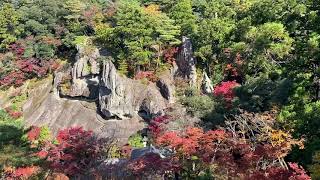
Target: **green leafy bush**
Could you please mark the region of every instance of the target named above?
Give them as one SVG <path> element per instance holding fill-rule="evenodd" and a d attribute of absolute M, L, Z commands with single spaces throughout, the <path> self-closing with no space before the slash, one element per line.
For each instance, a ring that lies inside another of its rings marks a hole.
<path fill-rule="evenodd" d="M 320 179 L 320 151 L 318 151 L 314 154 L 313 159 L 312 165 L 308 166 L 310 167 L 308 168 L 311 173 L 312 180 L 313 179 Z"/>
<path fill-rule="evenodd" d="M 197 116 L 201 118 L 203 118 L 207 116 L 214 110 L 215 106 L 216 103 L 214 102 L 213 97 L 212 97 L 205 95 L 192 95 L 194 96 L 189 96 L 183 97 L 180 99 L 181 103 L 186 107 L 188 112 L 195 116 Z"/>
<path fill-rule="evenodd" d="M 133 147 L 136 148 L 140 148 L 144 147 L 143 142 L 143 137 L 139 134 L 135 134 L 131 136 L 130 136 L 128 140 L 128 144 Z"/>

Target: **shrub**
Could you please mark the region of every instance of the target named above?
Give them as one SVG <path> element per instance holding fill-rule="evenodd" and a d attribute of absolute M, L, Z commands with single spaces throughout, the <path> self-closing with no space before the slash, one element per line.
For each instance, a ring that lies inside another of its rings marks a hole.
<path fill-rule="evenodd" d="M 108 148 L 112 140 L 108 139 L 99 139 L 95 137 L 92 131 L 87 131 L 80 127 L 74 127 L 61 130 L 58 132 L 57 139 L 58 144 L 50 144 L 50 147 L 48 151 L 47 160 L 51 169 L 55 172 L 63 173 L 71 176 L 90 173 L 93 168 L 97 165 L 104 153 L 106 148 Z"/>
<path fill-rule="evenodd" d="M 318 151 L 314 154 L 313 158 L 313 162 L 312 165 L 308 166 L 310 167 L 308 168 L 311 173 L 312 180 L 313 179 L 320 179 L 320 151 Z"/>
<path fill-rule="evenodd" d="M 176 61 L 175 57 L 178 51 L 178 48 L 176 47 L 173 47 L 169 48 L 165 50 L 164 51 L 164 59 L 166 63 L 172 64 Z"/>
<path fill-rule="evenodd" d="M 31 166 L 27 167 L 20 167 L 16 169 L 11 169 L 7 168 L 4 173 L 7 180 L 22 179 L 28 179 L 32 176 L 36 174 L 39 169 L 39 167 L 34 166 Z"/>
<path fill-rule="evenodd" d="M 212 97 L 205 95 L 195 95 L 197 96 L 182 97 L 180 100 L 183 105 L 187 108 L 187 112 L 191 113 L 193 115 L 201 118 L 205 118 L 207 116 L 213 111 L 214 111 L 215 103 Z"/>
<path fill-rule="evenodd" d="M 43 145 L 50 140 L 51 133 L 48 127 L 46 126 L 40 127 L 34 126 L 33 125 L 27 133 L 25 139 L 31 143 L 31 145 L 40 146 L 38 145 Z"/>
<path fill-rule="evenodd" d="M 143 140 L 142 136 L 139 134 L 135 134 L 131 136 L 130 136 L 128 140 L 128 144 L 133 147 L 136 148 L 140 148 L 144 147 Z"/>
<path fill-rule="evenodd" d="M 162 125 L 168 123 L 169 121 L 169 117 L 167 116 L 160 116 L 158 117 L 157 117 L 151 120 L 150 124 L 149 124 L 148 128 L 151 133 L 152 136 L 157 137 L 163 130 Z"/>
<path fill-rule="evenodd" d="M 231 102 L 235 96 L 235 93 L 233 91 L 234 88 L 239 85 L 239 84 L 235 82 L 237 81 L 225 81 L 227 82 L 223 82 L 219 85 L 214 88 L 214 95 L 217 96 L 221 96 L 226 100 L 224 101 Z"/>
<path fill-rule="evenodd" d="M 138 72 L 135 76 L 134 79 L 143 79 L 145 78 L 152 82 L 155 82 L 159 79 L 158 78 L 154 72 L 152 71 L 142 71 Z"/>
<path fill-rule="evenodd" d="M 204 171 L 209 170 L 212 165 L 216 165 L 218 167 L 213 170 L 215 175 L 223 174 L 232 179 L 238 177 L 245 179 L 293 179 L 310 180 L 310 177 L 306 173 L 303 168 L 294 163 L 288 163 L 290 169 L 287 169 L 283 166 L 282 153 L 289 150 L 286 148 L 279 148 L 284 144 L 272 146 L 272 140 L 264 141 L 260 144 L 251 143 L 243 139 L 244 137 L 239 136 L 232 132 L 221 129 L 213 130 L 205 132 L 201 129 L 192 127 L 182 133 L 172 132 L 166 132 L 156 138 L 157 144 L 161 147 L 166 147 L 175 151 L 174 156 L 178 159 L 180 168 L 180 174 L 187 176 L 183 178 L 197 178 L 200 173 Z M 290 136 L 286 136 L 290 142 Z M 258 162 L 264 162 L 263 166 Z"/>

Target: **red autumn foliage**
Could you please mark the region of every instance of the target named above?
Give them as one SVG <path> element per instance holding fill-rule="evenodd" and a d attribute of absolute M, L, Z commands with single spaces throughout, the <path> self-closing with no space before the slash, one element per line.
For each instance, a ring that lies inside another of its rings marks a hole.
<path fill-rule="evenodd" d="M 57 62 L 53 61 L 41 61 L 38 59 L 33 58 L 29 58 L 27 59 L 18 59 L 15 63 L 15 67 L 19 68 L 18 69 L 7 74 L 0 78 L 0 86 L 9 86 L 13 85 L 16 87 L 23 85 L 24 81 L 35 76 L 42 77 L 46 75 L 48 73 L 49 69 L 54 70 L 59 68 L 60 66 Z"/>
<path fill-rule="evenodd" d="M 41 129 L 40 127 L 32 126 L 28 133 L 27 132 L 27 136 L 29 141 L 34 141 L 39 138 L 41 130 Z"/>
<path fill-rule="evenodd" d="M 175 149 L 179 154 L 189 158 L 192 156 L 196 155 L 206 160 L 213 152 L 215 148 L 216 144 L 215 142 L 220 142 L 226 139 L 228 136 L 226 132 L 222 130 L 209 131 L 205 133 L 202 129 L 198 128 L 188 128 L 183 135 L 178 135 L 177 132 L 166 132 L 158 137 L 157 136 L 156 142 L 159 146 L 163 146 L 167 147 L 171 149 Z"/>
<path fill-rule="evenodd" d="M 39 167 L 35 166 L 31 166 L 29 167 L 19 167 L 19 168 L 8 171 L 5 171 L 5 176 L 7 180 L 23 179 L 27 179 L 34 175 L 39 169 Z"/>
<path fill-rule="evenodd" d="M 12 118 L 16 119 L 20 118 L 23 114 L 22 112 L 13 110 L 11 107 L 6 107 L 8 108 L 5 108 L 6 111 Z"/>
<path fill-rule="evenodd" d="M 44 159 L 48 156 L 48 152 L 46 150 L 43 150 L 39 151 L 37 154 L 36 152 L 36 156 L 40 158 L 40 159 Z"/>
<path fill-rule="evenodd" d="M 217 130 L 205 132 L 201 129 L 197 128 L 190 128 L 180 135 L 176 132 L 167 132 L 159 136 L 156 140 L 157 144 L 162 147 L 173 149 L 176 151 L 175 157 L 179 159 L 181 165 L 186 161 L 190 160 L 194 157 L 198 157 L 202 163 L 207 165 L 214 164 L 218 165 L 218 174 L 220 170 L 223 175 L 227 172 L 229 177 L 241 177 L 244 179 L 252 179 L 256 180 L 261 179 L 279 179 L 281 180 L 290 179 L 309 180 L 310 178 L 303 169 L 296 164 L 289 163 L 289 169 L 286 169 L 280 166 L 280 164 L 275 163 L 278 159 L 277 154 L 279 154 L 278 149 L 267 143 L 256 145 L 234 137 L 229 133 L 224 130 Z M 264 167 L 259 163 L 264 162 Z M 265 165 L 268 168 L 264 168 Z"/>
<path fill-rule="evenodd" d="M 68 175 L 74 175 L 83 174 L 90 171 L 90 169 L 94 167 L 96 162 L 100 159 L 102 151 L 105 146 L 104 140 L 99 140 L 94 136 L 92 131 L 87 131 L 80 127 L 72 127 L 74 128 L 69 128 L 59 131 L 57 137 L 58 144 L 51 144 L 48 150 L 47 160 L 51 169 L 55 172 L 59 172 Z"/>
<path fill-rule="evenodd" d="M 226 101 L 230 103 L 233 99 L 235 95 L 233 91 L 234 88 L 239 85 L 236 81 L 225 81 L 227 82 L 223 82 L 219 85 L 214 88 L 214 92 L 213 92 L 215 96 L 222 96 Z"/>
<path fill-rule="evenodd" d="M 224 74 L 234 78 L 235 77 L 237 77 L 239 75 L 237 69 L 231 64 L 227 64 L 226 68 L 224 70 Z"/>
<path fill-rule="evenodd" d="M 11 72 L 5 76 L 0 78 L 0 86 L 4 87 L 7 86 L 13 85 L 17 87 L 22 85 L 25 80 L 26 80 L 25 74 L 23 72 L 19 71 L 13 71 Z"/>
<path fill-rule="evenodd" d="M 175 56 L 178 51 L 179 48 L 175 47 L 171 47 L 171 48 L 164 50 L 164 59 L 167 63 L 172 64 L 176 61 Z"/>
<path fill-rule="evenodd" d="M 163 125 L 161 124 L 165 124 L 169 122 L 170 120 L 168 116 L 161 116 L 157 117 L 151 120 L 150 124 L 149 124 L 148 128 L 152 135 L 152 136 L 157 137 L 162 131 L 163 130 L 161 126 Z"/>
<path fill-rule="evenodd" d="M 44 60 L 32 57 L 27 58 L 22 55 L 24 55 L 26 46 L 25 41 L 20 41 L 11 45 L 9 49 L 15 56 L 12 63 L 12 69 L 5 73 L 1 74 L 0 81 L 0 86 L 4 87 L 13 86 L 18 87 L 22 85 L 27 79 L 35 77 L 35 76 L 42 77 L 47 74 L 51 70 L 56 70 L 61 66 L 54 60 Z M 50 37 L 45 37 L 45 36 L 40 39 L 40 41 L 49 45 L 57 46 L 61 45 L 61 41 L 57 39 Z M 33 37 L 29 37 L 24 40 L 29 41 L 35 41 Z"/>
<path fill-rule="evenodd" d="M 298 166 L 296 163 L 288 163 L 289 165 L 289 169 L 287 169 L 280 167 L 272 167 L 268 168 L 264 171 L 256 171 L 249 176 L 248 179 L 253 180 L 267 180 L 271 179 L 284 180 L 311 180 L 310 176 L 308 176 L 303 168 Z"/>
<path fill-rule="evenodd" d="M 138 175 L 142 176 L 146 175 L 147 176 L 151 174 L 156 174 L 161 175 L 165 174 L 166 171 L 175 171 L 179 169 L 180 167 L 178 163 L 176 158 L 162 158 L 157 154 L 151 153 L 149 153 L 135 160 L 129 162 L 127 166 L 127 167 L 134 175 Z"/>
<path fill-rule="evenodd" d="M 25 51 L 25 48 L 20 44 L 16 43 L 11 45 L 10 45 L 9 49 L 13 52 L 18 56 L 21 57 Z"/>
<path fill-rule="evenodd" d="M 38 59 L 32 58 L 28 58 L 30 59 L 24 59 L 18 60 L 16 61 L 16 65 L 19 69 L 21 71 L 24 73 L 33 73 L 40 77 L 45 75 L 46 74 L 48 70 L 50 65 L 45 64 L 43 63 Z"/>
<path fill-rule="evenodd" d="M 156 82 L 158 79 L 154 72 L 152 71 L 140 71 L 137 73 L 136 74 L 134 78 L 135 79 L 140 80 L 138 79 L 143 79 L 145 78 L 152 82 Z"/>
<path fill-rule="evenodd" d="M 95 20 L 95 16 L 98 14 L 99 10 L 96 6 L 93 6 L 83 12 L 83 19 L 85 20 L 86 24 L 91 25 L 89 26 L 94 26 Z"/>
<path fill-rule="evenodd" d="M 57 39 L 53 37 L 48 36 L 45 36 L 41 37 L 41 42 L 42 42 L 49 45 L 57 46 L 61 46 L 62 44 L 61 40 Z"/>

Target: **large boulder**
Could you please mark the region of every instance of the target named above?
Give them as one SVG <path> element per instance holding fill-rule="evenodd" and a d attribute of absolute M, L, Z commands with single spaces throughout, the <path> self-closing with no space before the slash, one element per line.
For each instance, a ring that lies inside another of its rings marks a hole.
<path fill-rule="evenodd" d="M 179 50 L 178 55 L 176 61 L 177 67 L 178 65 L 178 71 L 177 69 L 176 75 L 188 80 L 191 86 L 196 86 L 197 84 L 196 62 L 196 61 L 193 54 L 192 44 L 191 40 L 187 37 L 183 36 L 185 37 L 182 37 L 182 44 Z"/>
<path fill-rule="evenodd" d="M 166 107 L 167 102 L 162 96 L 160 92 L 157 88 L 155 84 L 151 83 L 147 85 L 142 83 L 137 80 L 133 80 L 122 76 L 118 74 L 115 67 L 111 61 L 105 61 L 103 65 L 103 71 L 101 75 L 101 79 L 99 91 L 99 103 L 101 112 L 108 118 L 117 118 L 124 119 L 136 116 L 140 112 L 145 112 L 148 116 L 157 115 L 161 115 Z"/>

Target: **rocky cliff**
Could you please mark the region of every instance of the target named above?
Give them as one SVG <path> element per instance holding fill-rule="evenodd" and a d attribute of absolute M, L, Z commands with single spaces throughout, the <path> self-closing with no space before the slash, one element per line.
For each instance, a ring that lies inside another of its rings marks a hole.
<path fill-rule="evenodd" d="M 54 79 L 49 80 L 30 91 L 28 100 L 24 107 L 24 115 L 27 125 L 48 125 L 55 133 L 59 129 L 74 126 L 83 126 L 84 128 L 93 130 L 98 134 L 105 136 L 114 136 L 118 139 L 125 141 L 129 136 L 144 128 L 145 124 L 144 120 L 158 115 L 162 115 L 167 108 L 175 102 L 174 93 L 174 75 L 188 79 L 191 84 L 196 84 L 195 62 L 192 53 L 192 46 L 189 38 L 184 38 L 177 62 L 177 69 L 164 72 L 156 83 L 142 83 L 141 81 L 130 79 L 119 74 L 113 63 L 106 57 L 101 57 L 98 48 L 93 48 L 87 49 L 79 46 L 75 61 L 71 67 L 55 72 Z M 211 87 L 206 85 L 204 89 L 210 89 Z"/>
<path fill-rule="evenodd" d="M 125 141 L 129 136 L 146 127 L 143 119 L 157 115 L 161 115 L 173 97 L 171 85 L 171 80 L 159 78 L 162 83 L 160 87 L 155 83 L 144 84 L 137 80 L 129 79 L 118 74 L 116 69 L 111 61 L 107 60 L 99 62 L 100 55 L 98 49 L 93 49 L 90 53 L 86 52 L 85 55 L 83 48 L 78 48 L 78 53 L 76 57 L 76 61 L 73 66 L 62 71 L 56 72 L 53 80 L 49 79 L 29 92 L 29 98 L 24 107 L 24 116 L 28 126 L 35 125 L 39 126 L 43 125 L 47 125 L 55 132 L 62 128 L 73 126 L 82 126 L 104 136 L 114 136 L 118 139 Z"/>

